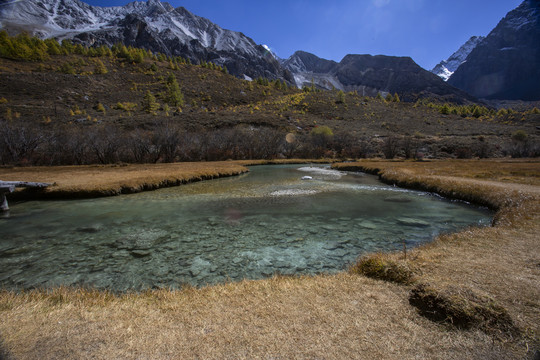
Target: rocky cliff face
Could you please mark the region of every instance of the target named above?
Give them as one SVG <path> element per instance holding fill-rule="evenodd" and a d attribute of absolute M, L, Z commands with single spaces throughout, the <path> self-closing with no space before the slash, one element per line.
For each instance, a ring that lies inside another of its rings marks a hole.
<path fill-rule="evenodd" d="M 482 36 L 473 36 L 463 45 L 446 60 L 443 60 L 432 69 L 431 72 L 437 75 L 443 79 L 443 80 L 447 81 L 449 78 L 466 59 L 471 52 L 479 43 L 486 38 Z"/>
<path fill-rule="evenodd" d="M 335 61 L 328 60 L 320 58 L 313 54 L 307 52 L 301 51 L 297 51 L 288 59 L 283 61 L 283 65 L 287 68 L 294 73 L 305 72 L 326 73 L 330 72 L 334 69 L 337 64 Z"/>
<path fill-rule="evenodd" d="M 479 98 L 513 100 L 540 100 L 540 0 L 525 0 L 519 7 L 508 13 L 480 44 L 474 48 L 465 61 L 449 79 L 448 83 L 461 89 Z"/>
<path fill-rule="evenodd" d="M 539 80 L 539 0 L 527 0 L 518 8 L 507 15 L 488 37 L 476 46 L 472 42 L 445 62 L 443 72 L 448 75 L 459 65 L 447 84 L 435 75 L 419 67 L 412 59 L 388 56 L 348 55 L 340 62 L 326 60 L 300 50 L 286 60 L 280 60 L 265 48 L 241 33 L 224 29 L 204 18 L 194 15 L 182 7 L 174 8 L 169 4 L 159 0 L 135 1 L 121 7 L 95 7 L 78 0 L 12 0 L 0 4 L 0 28 L 12 33 L 26 31 L 44 38 L 70 39 L 88 46 L 121 43 L 171 55 L 177 55 L 189 58 L 192 62 L 209 61 L 226 66 L 231 73 L 239 77 L 254 78 L 261 76 L 271 79 L 283 79 L 300 87 L 313 84 L 319 88 L 328 89 L 356 90 L 365 95 L 372 95 L 397 92 L 402 98 L 414 100 L 419 97 L 436 97 L 442 100 L 462 102 L 474 98 L 449 85 L 455 86 L 479 97 L 498 99 L 540 99 Z M 465 54 L 474 47 L 464 61 Z"/>
<path fill-rule="evenodd" d="M 333 88 L 348 91 L 357 90 L 360 94 L 373 96 L 380 92 L 384 94 L 389 93 L 398 93 L 404 100 L 415 100 L 420 97 L 434 97 L 443 100 L 461 102 L 474 99 L 471 96 L 447 84 L 437 76 L 419 66 L 410 57 L 398 57 L 378 55 L 347 55 L 339 63 L 319 58 L 312 54 L 302 52 L 297 52 L 283 63 L 285 67 L 293 73 L 298 86 L 311 86 L 311 83 L 320 88 L 327 89 Z"/>
<path fill-rule="evenodd" d="M 42 38 L 70 39 L 85 45 L 113 45 L 118 42 L 144 48 L 170 55 L 183 56 L 194 62 L 203 60 L 226 66 L 233 75 L 254 77 L 281 78 L 293 82 L 292 75 L 282 68 L 278 60 L 268 54 L 265 48 L 241 33 L 223 29 L 207 19 L 194 15 L 182 7 L 174 8 L 168 3 L 157 0 L 149 0 L 145 2 L 136 1 L 121 7 L 94 7 L 77 0 L 29 0 L 25 1 L 13 1 L 0 7 L 0 27 L 11 33 L 26 31 Z"/>

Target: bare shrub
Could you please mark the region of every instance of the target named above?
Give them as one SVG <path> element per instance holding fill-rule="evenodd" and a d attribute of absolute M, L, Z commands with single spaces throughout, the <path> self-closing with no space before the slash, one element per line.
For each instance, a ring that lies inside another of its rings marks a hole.
<path fill-rule="evenodd" d="M 125 137 L 126 143 L 125 145 L 128 153 L 130 154 L 131 160 L 133 162 L 140 163 L 151 162 L 155 162 L 151 154 L 155 153 L 154 148 L 152 144 L 152 132 L 140 129 L 136 129 L 131 132 Z"/>
<path fill-rule="evenodd" d="M 405 158 L 408 159 L 414 158 L 417 152 L 417 142 L 413 137 L 409 136 L 404 136 L 401 140 L 401 145 Z"/>
<path fill-rule="evenodd" d="M 20 123 L 15 124 L 9 121 L 2 121 L 0 124 L 0 161 L 4 164 L 16 164 L 21 165 L 32 164 L 34 154 L 36 150 L 44 141 L 44 136 L 37 128 L 37 127 L 30 124 Z"/>
<path fill-rule="evenodd" d="M 104 164 L 117 163 L 120 159 L 120 153 L 124 144 L 120 131 L 118 128 L 110 126 L 100 126 L 88 128 L 88 133 L 89 147 L 96 157 L 96 158 L 100 163 Z"/>
<path fill-rule="evenodd" d="M 152 145 L 156 151 L 154 158 L 155 162 L 159 161 L 168 162 L 174 162 L 176 158 L 178 147 L 182 138 L 180 129 L 178 125 L 171 121 L 162 121 L 156 125 L 152 139 Z"/>
<path fill-rule="evenodd" d="M 398 154 L 399 146 L 399 140 L 397 137 L 393 136 L 389 136 L 384 140 L 383 145 L 383 153 L 386 159 L 392 159 Z"/>

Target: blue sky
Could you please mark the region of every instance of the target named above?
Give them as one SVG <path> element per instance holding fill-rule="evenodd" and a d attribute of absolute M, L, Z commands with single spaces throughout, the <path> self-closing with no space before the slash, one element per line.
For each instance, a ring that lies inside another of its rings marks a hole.
<path fill-rule="evenodd" d="M 411 57 L 422 67 L 430 69 L 440 61 L 448 57 L 473 35 L 487 35 L 507 13 L 519 5 L 523 0 L 326 0 L 169 0 L 173 7 L 182 6 L 195 14 L 209 19 L 223 28 L 242 32 L 260 44 L 266 44 L 280 57 L 287 58 L 297 50 L 304 50 L 323 58 L 339 61 L 347 54 L 376 54 Z M 128 0 L 81 0 L 92 5 L 105 6 L 127 5 Z"/>

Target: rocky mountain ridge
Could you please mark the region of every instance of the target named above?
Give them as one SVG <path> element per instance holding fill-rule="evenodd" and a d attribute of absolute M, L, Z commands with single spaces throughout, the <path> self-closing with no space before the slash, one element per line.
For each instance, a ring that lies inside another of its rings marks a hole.
<path fill-rule="evenodd" d="M 473 36 L 463 45 L 447 59 L 442 61 L 433 68 L 431 72 L 437 75 L 443 79 L 443 80 L 447 81 L 450 77 L 457 69 L 464 61 L 465 63 L 467 57 L 471 52 L 479 43 L 486 38 L 482 36 Z"/>
<path fill-rule="evenodd" d="M 488 35 L 485 39 L 478 44 L 467 57 L 465 62 L 461 64 L 449 79 L 448 83 L 465 91 L 479 98 L 507 100 L 540 100 L 540 37 L 540 0 L 525 0 L 520 6 L 508 13 Z"/>
<path fill-rule="evenodd" d="M 315 86 L 326 90 L 337 89 L 347 91 L 356 91 L 362 95 L 376 96 L 378 92 L 384 95 L 398 93 L 404 100 L 413 101 L 420 97 L 432 97 L 455 102 L 474 101 L 472 97 L 461 91 L 450 86 L 437 76 L 425 70 L 418 65 L 409 57 L 401 57 L 378 55 L 347 55 L 339 63 L 319 58 L 315 55 L 298 51 L 288 59 L 282 62 L 285 67 L 294 74 L 295 81 L 300 86 Z"/>
<path fill-rule="evenodd" d="M 230 72 L 238 76 L 280 78 L 292 81 L 292 76 L 284 70 L 273 56 L 267 56 L 267 50 L 242 33 L 224 29 L 206 19 L 193 14 L 183 7 L 173 8 L 170 4 L 157 0 L 135 1 L 121 7 L 103 7 L 91 6 L 79 0 L 30 0 L 11 2 L 0 7 L 0 27 L 14 33 L 25 31 L 42 38 L 71 39 L 75 42 L 89 46 L 98 45 L 113 45 L 118 42 L 137 47 L 141 47 L 169 55 L 183 56 L 194 62 L 210 61 L 228 68 Z"/>
<path fill-rule="evenodd" d="M 193 62 L 209 61 L 227 68 L 232 75 L 249 80 L 259 77 L 284 80 L 299 87 L 314 86 L 323 89 L 355 90 L 366 95 L 397 93 L 405 100 L 413 101 L 420 97 L 432 97 L 440 100 L 460 102 L 474 101 L 475 97 L 493 99 L 517 99 L 532 100 L 540 98 L 539 82 L 539 42 L 538 0 L 525 0 L 521 6 L 508 14 L 486 39 L 474 36 L 459 50 L 432 70 L 448 83 L 418 66 L 411 58 L 376 55 L 348 55 L 338 62 L 323 59 L 303 51 L 298 51 L 286 60 L 277 58 L 266 45 L 259 45 L 242 33 L 224 29 L 206 19 L 193 14 L 183 7 L 173 8 L 170 4 L 156 0 L 134 1 L 124 6 L 110 7 L 91 6 L 79 0 L 28 0 L 0 3 L 0 28 L 13 34 L 25 31 L 43 38 L 69 39 L 87 46 L 123 44 L 149 49 L 156 52 L 188 58 Z"/>

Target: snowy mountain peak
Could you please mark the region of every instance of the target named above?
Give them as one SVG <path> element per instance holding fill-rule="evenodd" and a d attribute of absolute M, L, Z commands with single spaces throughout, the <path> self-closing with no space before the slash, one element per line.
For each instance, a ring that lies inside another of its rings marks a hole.
<path fill-rule="evenodd" d="M 533 101 L 540 100 L 540 37 L 540 0 L 524 0 L 518 7 L 508 13 L 487 36 L 468 56 L 466 61 L 457 69 L 448 81 L 450 85 L 454 86 L 466 91 L 479 98 L 513 100 L 524 100 Z"/>
<path fill-rule="evenodd" d="M 486 38 L 482 36 L 473 36 L 463 45 L 446 60 L 442 61 L 431 70 L 431 72 L 439 76 L 446 82 L 450 77 L 465 60 L 475 47 Z"/>
<path fill-rule="evenodd" d="M 13 35 L 24 31 L 42 38 L 70 39 L 88 46 L 93 45 L 113 45 L 118 42 L 133 46 L 145 48 L 166 54 L 186 57 L 195 62 L 203 60 L 226 66 L 232 74 L 240 76 L 245 74 L 251 77 L 286 78 L 275 55 L 269 56 L 266 49 L 241 33 L 224 29 L 206 19 L 193 14 L 183 7 L 173 8 L 169 3 L 158 0 L 134 1 L 124 6 L 110 7 L 91 6 L 79 0 L 29 0 L 4 2 L 0 1 L 0 29 L 5 29 Z"/>

